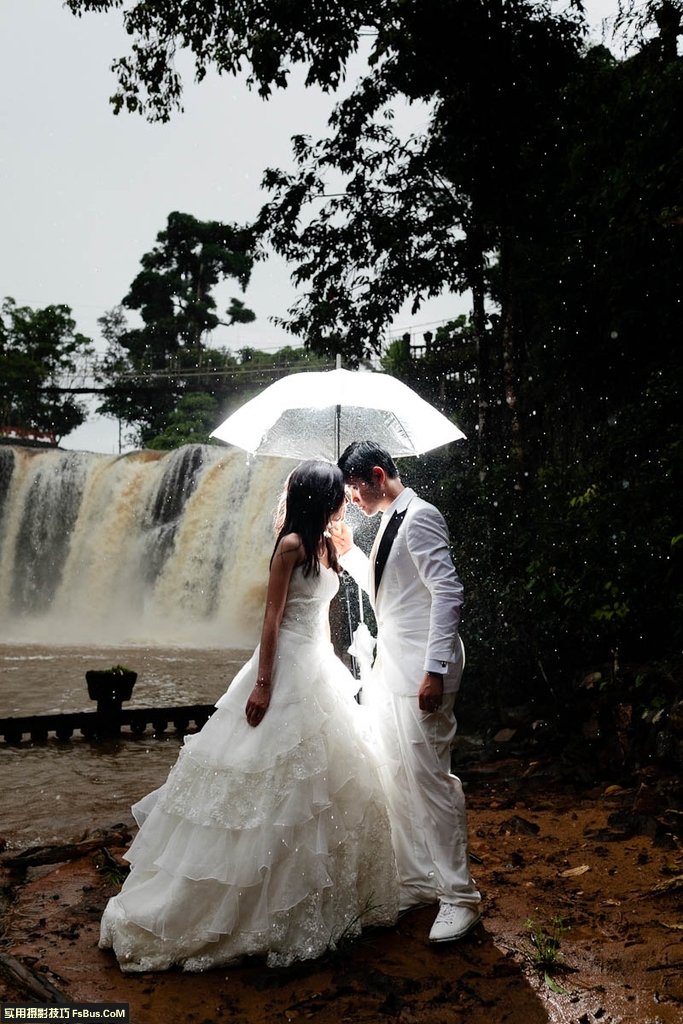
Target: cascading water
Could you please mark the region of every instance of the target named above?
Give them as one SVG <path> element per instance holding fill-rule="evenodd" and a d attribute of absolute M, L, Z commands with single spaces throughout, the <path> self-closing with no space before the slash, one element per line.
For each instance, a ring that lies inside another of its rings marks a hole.
<path fill-rule="evenodd" d="M 272 548 L 272 514 L 290 463 L 280 459 L 249 460 L 242 452 L 192 444 L 169 453 L 145 451 L 114 457 L 89 453 L 5 447 L 0 449 L 0 641 L 30 641 L 42 643 L 172 643 L 248 647 L 258 639 L 270 552 Z"/>

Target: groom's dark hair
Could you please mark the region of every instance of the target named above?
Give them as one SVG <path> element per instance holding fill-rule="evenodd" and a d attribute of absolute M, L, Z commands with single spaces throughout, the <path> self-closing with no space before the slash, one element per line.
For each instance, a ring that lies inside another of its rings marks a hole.
<path fill-rule="evenodd" d="M 372 479 L 372 468 L 377 466 L 383 469 L 388 477 L 392 479 L 398 477 L 398 470 L 390 454 L 374 442 L 366 440 L 353 442 L 347 447 L 338 460 L 338 465 L 342 472 L 345 480 L 359 479 L 369 483 Z"/>

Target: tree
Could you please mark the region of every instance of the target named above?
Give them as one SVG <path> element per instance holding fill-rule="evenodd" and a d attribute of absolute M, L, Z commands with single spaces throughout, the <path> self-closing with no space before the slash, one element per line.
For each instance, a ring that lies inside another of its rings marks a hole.
<path fill-rule="evenodd" d="M 299 371 L 324 368 L 329 365 L 321 358 L 304 349 L 286 346 L 275 352 L 266 352 L 250 347 L 241 348 L 235 357 L 228 353 L 223 353 L 234 369 L 229 380 L 219 378 L 211 382 L 212 394 L 201 391 L 188 391 L 168 415 L 167 424 L 160 434 L 147 441 L 147 447 L 152 449 L 171 450 L 185 444 L 204 444 L 211 443 L 210 435 L 220 421 L 238 406 L 247 401 L 261 390 L 263 382 L 274 378 L 283 370 Z"/>
<path fill-rule="evenodd" d="M 216 222 L 202 222 L 187 214 L 174 212 L 169 215 L 166 229 L 157 235 L 157 245 L 141 258 L 142 270 L 134 280 L 122 305 L 140 311 L 144 324 L 142 331 L 128 333 L 126 346 L 141 360 L 153 368 L 157 360 L 177 356 L 181 350 L 199 350 L 205 334 L 223 322 L 216 313 L 216 304 L 211 292 L 222 279 L 234 277 L 243 289 L 248 283 L 251 270 L 253 241 L 248 230 Z M 229 323 L 252 321 L 256 316 L 233 297 L 231 308 L 227 312 Z"/>
<path fill-rule="evenodd" d="M 526 414 L 525 432 L 532 469 L 549 458 L 568 462 L 592 457 L 603 441 L 602 427 L 621 414 L 624 406 L 641 398 L 654 373 L 680 365 L 678 354 L 679 312 L 683 297 L 680 182 L 683 165 L 683 60 L 665 61 L 653 40 L 634 56 L 620 62 L 601 46 L 584 55 L 579 72 L 565 90 L 563 116 L 555 137 L 552 159 L 538 169 L 524 209 L 528 231 L 516 237 L 505 285 L 495 273 L 491 285 L 493 298 L 499 300 L 503 285 L 515 298 L 514 331 L 516 348 L 523 353 L 520 389 Z"/>
<path fill-rule="evenodd" d="M 100 322 L 109 347 L 100 373 L 108 391 L 99 411 L 118 417 L 136 428 L 135 439 L 143 445 L 164 432 L 171 414 L 188 388 L 206 387 L 202 374 L 234 367 L 236 363 L 229 353 L 207 346 L 206 338 L 218 325 L 249 322 L 256 317 L 240 300 L 233 298 L 224 320 L 218 315 L 212 291 L 225 278 L 235 278 L 243 289 L 248 284 L 253 258 L 253 240 L 249 230 L 217 222 L 202 222 L 187 214 L 175 212 L 169 215 L 166 229 L 157 235 L 157 245 L 142 257 L 142 270 L 134 280 L 121 306 L 107 312 Z M 143 326 L 135 328 L 128 327 L 123 307 L 139 311 Z"/>
<path fill-rule="evenodd" d="M 175 409 L 170 412 L 166 428 L 157 436 L 148 441 L 147 448 L 159 450 L 171 450 L 186 444 L 210 444 L 210 434 L 219 421 L 219 404 L 213 396 L 200 392 L 184 394 Z"/>
<path fill-rule="evenodd" d="M 167 121 L 174 110 L 182 109 L 182 81 L 174 63 L 178 48 L 189 50 L 194 58 L 196 79 L 200 82 L 211 68 L 230 75 L 239 74 L 245 64 L 250 68 L 249 81 L 265 97 L 275 88 L 286 87 L 292 64 L 307 64 L 307 83 L 333 89 L 341 81 L 347 60 L 356 51 L 360 30 L 365 26 L 391 25 L 391 15 L 398 3 L 381 0 L 363 0 L 354 3 L 332 0 L 324 6 L 313 0 L 293 4 L 287 0 L 273 0 L 266 7 L 257 0 L 247 0 L 238 5 L 209 0 L 198 5 L 195 0 L 168 0 L 163 5 L 151 0 L 138 0 L 128 4 L 124 12 L 125 29 L 133 39 L 132 54 L 113 63 L 120 88 L 110 99 L 116 114 L 123 109 L 144 115 L 151 120 Z M 122 8 L 124 0 L 67 0 L 66 4 L 76 15 Z M 374 51 L 382 52 L 379 38 Z"/>
<path fill-rule="evenodd" d="M 301 137 L 294 141 L 298 170 L 293 176 L 271 171 L 265 182 L 276 193 L 260 221 L 267 238 L 295 265 L 294 280 L 309 287 L 285 325 L 322 351 L 342 352 L 351 364 L 379 348 L 384 327 L 408 298 L 416 311 L 424 299 L 447 289 L 473 292 L 472 320 L 478 351 L 479 437 L 483 462 L 489 462 L 501 431 L 494 414 L 503 409 L 502 334 L 509 338 L 508 364 L 513 358 L 507 313 L 500 317 L 501 331 L 493 330 L 486 311 L 486 266 L 492 250 L 504 262 L 517 198 L 527 185 L 519 173 L 520 157 L 556 117 L 562 90 L 579 54 L 583 21 L 579 3 L 556 15 L 549 3 L 526 0 L 441 0 L 339 3 L 294 5 L 278 0 L 266 6 L 249 0 L 238 7 L 213 4 L 201 11 L 183 0 L 161 5 L 138 0 L 125 11 L 126 27 L 135 40 L 132 57 L 116 62 L 120 90 L 112 100 L 117 111 L 123 107 L 165 120 L 179 103 L 183 86 L 172 64 L 177 45 L 193 52 L 198 80 L 212 67 L 231 74 L 248 64 L 251 81 L 264 95 L 287 84 L 289 64 L 305 63 L 309 82 L 334 89 L 362 34 L 372 37 L 369 73 L 331 118 L 332 138 L 316 145 Z M 396 97 L 433 104 L 426 133 L 418 139 L 400 140 L 380 118 Z M 69 0 L 75 13 L 119 6 L 111 0 Z M 330 172 L 342 174 L 342 193 L 323 204 Z M 508 371 L 508 391 L 515 376 Z"/>
<path fill-rule="evenodd" d="M 50 435 L 56 443 L 86 420 L 87 408 L 67 391 L 77 370 L 77 360 L 93 355 L 94 350 L 90 339 L 78 332 L 69 307 L 65 305 L 50 305 L 38 310 L 19 306 L 9 297 L 3 301 L 0 316 L 0 426 Z"/>
<path fill-rule="evenodd" d="M 262 212 L 260 226 L 276 249 L 295 265 L 294 279 L 308 288 L 284 324 L 317 345 L 355 359 L 381 347 L 384 328 L 408 299 L 414 314 L 425 299 L 447 290 L 472 293 L 471 324 L 477 352 L 478 438 L 482 468 L 490 467 L 501 447 L 519 446 L 519 416 L 513 412 L 521 374 L 514 327 L 514 295 L 507 285 L 517 239 L 525 239 L 525 213 L 530 182 L 549 159 L 567 88 L 580 66 L 582 24 L 578 16 L 554 16 L 547 5 L 518 2 L 483 3 L 457 0 L 447 4 L 400 4 L 386 34 L 384 54 L 349 98 L 339 105 L 331 120 L 333 135 L 319 143 L 302 137 L 295 139 L 296 170 L 289 174 L 270 170 L 264 180 L 275 196 Z M 397 96 L 432 104 L 427 130 L 406 140 L 391 130 L 391 104 Z M 490 317 L 491 264 L 497 268 L 499 313 Z M 330 171 L 342 178 L 343 186 L 331 189 L 326 185 Z"/>
<path fill-rule="evenodd" d="M 494 330 L 486 312 L 486 266 L 493 250 L 504 263 L 518 193 L 524 194 L 527 182 L 519 175 L 520 157 L 556 117 L 562 91 L 578 57 L 583 27 L 579 3 L 564 14 L 553 14 L 550 3 L 527 0 L 440 0 L 341 3 L 292 5 L 282 0 L 264 6 L 251 0 L 236 7 L 217 4 L 202 7 L 180 0 L 161 5 L 139 0 L 125 10 L 126 28 L 134 39 L 132 56 L 115 63 L 120 85 L 113 104 L 164 121 L 181 101 L 182 84 L 173 66 L 173 55 L 180 44 L 193 52 L 198 80 L 211 68 L 235 74 L 245 63 L 250 69 L 249 82 L 264 95 L 287 84 L 289 65 L 305 63 L 309 82 L 334 89 L 362 34 L 372 37 L 368 74 L 331 118 L 332 138 L 316 144 L 302 137 L 295 139 L 296 173 L 268 172 L 266 184 L 275 194 L 260 220 L 260 230 L 295 267 L 293 277 L 308 290 L 284 324 L 308 343 L 327 353 L 342 352 L 351 364 L 380 349 L 384 328 L 408 298 L 415 311 L 425 299 L 447 289 L 473 293 L 472 323 L 477 345 L 479 404 L 479 444 L 486 464 L 501 436 L 500 415 L 504 405 L 502 336 L 506 335 L 509 366 L 513 357 L 508 313 L 500 317 L 501 331 Z M 386 119 L 396 97 L 433 105 L 425 135 L 404 141 L 392 133 Z M 117 0 L 68 0 L 74 13 L 119 7 Z M 329 174 L 342 177 L 341 193 L 324 202 Z M 508 392 L 515 375 L 508 371 Z"/>
<path fill-rule="evenodd" d="M 528 649 L 540 651 L 547 669 L 559 677 L 572 662 L 577 643 L 585 656 L 605 660 L 613 650 L 627 663 L 670 657 L 681 642 L 676 626 L 682 596 L 675 576 L 680 558 L 680 519 L 675 509 L 683 469 L 681 419 L 673 397 L 683 385 L 683 362 L 679 343 L 683 282 L 683 209 L 679 192 L 683 165 L 683 61 L 671 44 L 672 6 L 679 8 L 674 34 L 680 35 L 682 4 L 649 5 L 655 16 L 646 39 L 630 57 L 618 61 L 602 46 L 588 52 L 566 92 L 561 136 L 545 175 L 535 178 L 534 199 L 525 206 L 530 226 L 526 241 L 517 245 L 508 284 L 516 298 L 515 332 L 525 351 L 523 394 L 531 483 L 525 510 L 536 530 L 516 533 L 527 563 L 522 568 L 526 600 L 518 606 L 538 627 Z"/>

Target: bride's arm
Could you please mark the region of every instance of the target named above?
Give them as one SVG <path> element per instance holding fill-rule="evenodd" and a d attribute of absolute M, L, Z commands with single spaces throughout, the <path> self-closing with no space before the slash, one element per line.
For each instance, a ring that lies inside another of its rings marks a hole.
<path fill-rule="evenodd" d="M 302 547 L 298 536 L 293 533 L 282 538 L 274 555 L 271 566 L 266 598 L 266 603 L 261 638 L 257 679 L 246 705 L 246 717 L 250 725 L 257 726 L 262 719 L 268 707 L 270 700 L 272 674 L 280 626 L 286 603 L 292 572 L 301 559 Z"/>

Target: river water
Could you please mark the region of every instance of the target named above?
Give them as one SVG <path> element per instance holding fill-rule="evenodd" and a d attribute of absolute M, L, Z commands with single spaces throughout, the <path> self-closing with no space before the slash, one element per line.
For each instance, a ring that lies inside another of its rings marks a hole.
<path fill-rule="evenodd" d="M 289 463 L 280 459 L 251 460 L 238 450 L 192 445 L 167 453 L 140 451 L 118 457 L 83 452 L 0 447 L 0 717 L 95 709 L 87 694 L 85 671 L 122 664 L 139 672 L 130 707 L 154 707 L 215 702 L 255 645 L 259 631 L 272 541 L 272 517 Z M 86 741 L 77 733 L 71 741 L 9 746 L 0 740 L 0 834 L 14 847 L 75 838 L 87 829 L 130 820 L 129 805 L 164 780 L 182 741 L 172 733 L 155 740 L 151 731 L 142 737 L 100 742 Z"/>
<path fill-rule="evenodd" d="M 53 738 L 40 745 L 26 740 L 16 747 L 0 742 L 0 777 L 2 781 L 0 835 L 13 848 L 80 838 L 86 830 L 122 822 L 131 823 L 130 805 L 163 782 L 178 753 L 181 740 L 173 731 L 157 739 L 150 730 L 144 736 L 89 742 L 76 733 L 71 741 L 60 742 Z M 216 702 L 251 651 L 231 648 L 152 647 L 148 646 L 72 647 L 0 644 L 0 717 L 96 709 L 88 697 L 85 671 L 120 664 L 138 671 L 138 679 L 128 708 Z"/>

